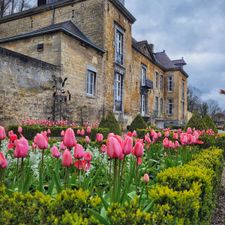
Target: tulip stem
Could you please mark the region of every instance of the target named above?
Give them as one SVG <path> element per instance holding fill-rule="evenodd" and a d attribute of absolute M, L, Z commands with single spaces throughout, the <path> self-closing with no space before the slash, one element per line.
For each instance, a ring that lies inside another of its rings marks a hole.
<path fill-rule="evenodd" d="M 114 175 L 113 179 L 113 183 L 112 196 L 112 202 L 115 202 L 116 193 L 117 189 L 117 174 L 118 176 L 117 167 L 118 167 L 117 164 L 117 159 L 115 159 L 114 162 L 114 173 L 113 177 Z"/>
<path fill-rule="evenodd" d="M 3 183 L 4 169 L 0 168 L 0 183 Z"/>
<path fill-rule="evenodd" d="M 39 176 L 39 189 L 42 193 L 43 189 L 43 177 L 44 163 L 44 150 L 42 150 L 42 156 L 40 169 Z"/>
<path fill-rule="evenodd" d="M 68 188 L 68 184 L 69 174 L 68 167 L 66 167 L 65 170 L 65 183 L 64 186 L 66 190 Z"/>

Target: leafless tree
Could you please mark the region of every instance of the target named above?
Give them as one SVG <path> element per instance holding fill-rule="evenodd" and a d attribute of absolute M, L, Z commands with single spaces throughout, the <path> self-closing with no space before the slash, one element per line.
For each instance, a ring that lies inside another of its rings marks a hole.
<path fill-rule="evenodd" d="M 219 106 L 218 102 L 216 100 L 210 99 L 208 101 L 207 99 L 208 111 L 209 115 L 213 118 L 215 115 L 216 114 L 222 111 L 220 107 Z"/>

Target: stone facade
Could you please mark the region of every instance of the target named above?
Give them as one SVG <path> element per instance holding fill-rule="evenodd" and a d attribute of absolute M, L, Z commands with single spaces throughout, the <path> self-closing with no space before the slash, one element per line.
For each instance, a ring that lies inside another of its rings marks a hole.
<path fill-rule="evenodd" d="M 28 56 L 31 61 L 35 59 L 46 62 L 46 65 L 56 65 L 59 77 L 68 78 L 66 89 L 71 92 L 71 100 L 67 105 L 67 118 L 78 122 L 87 120 L 93 122 L 101 119 L 107 111 L 114 111 L 117 118 L 124 126 L 128 125 L 138 113 L 142 113 L 145 119 L 155 123 L 161 122 L 171 124 L 180 124 L 186 121 L 187 105 L 187 75 L 183 69 L 183 62 L 175 64 L 171 61 L 171 68 L 164 65 L 158 56 L 153 50 L 153 46 L 146 42 L 136 42 L 132 37 L 132 25 L 135 19 L 118 0 L 63 0 L 53 4 L 42 6 L 17 14 L 0 19 L 0 47 Z M 88 84 L 88 70 L 93 72 L 94 91 L 93 95 L 87 94 Z M 167 77 L 173 73 L 173 91 L 168 93 Z M 30 109 L 30 116 L 34 118 L 46 118 L 46 113 L 37 113 Z M 146 73 L 147 85 L 142 86 L 142 66 L 146 67 Z M 173 99 L 173 115 L 168 115 L 168 99 Z M 117 61 L 117 48 L 122 52 L 122 62 Z M 156 74 L 163 79 L 161 85 L 156 85 Z M 13 67 L 24 67 L 25 72 L 29 65 L 17 64 Z M 117 80 L 119 76 L 121 86 L 121 97 L 119 93 L 120 89 Z M 118 97 L 122 107 L 118 111 Z M 42 96 L 49 96 L 48 91 L 44 91 Z M 27 91 L 27 96 L 32 90 L 32 86 Z M 30 98 L 35 100 L 36 96 L 31 94 Z M 5 107 L 5 113 L 12 109 Z M 44 75 L 46 68 L 41 67 Z M 118 48 L 117 40 L 121 41 Z M 15 59 L 9 59 L 9 64 Z M 24 97 L 19 95 L 22 102 Z M 158 98 L 158 107 L 155 103 Z M 160 106 L 161 99 L 164 104 Z M 143 94 L 146 100 L 143 101 Z M 16 77 L 18 72 L 14 72 Z"/>
<path fill-rule="evenodd" d="M 59 77 L 60 73 L 59 68 L 53 65 L 37 60 L 31 58 L 5 49 L 0 48 L 0 77 L 1 81 L 0 86 L 0 124 L 9 124 L 16 123 L 23 118 L 31 117 L 35 119 L 44 118 L 50 118 L 52 113 L 52 103 L 53 105 L 52 96 L 53 92 L 52 88 L 53 84 L 53 76 Z"/>

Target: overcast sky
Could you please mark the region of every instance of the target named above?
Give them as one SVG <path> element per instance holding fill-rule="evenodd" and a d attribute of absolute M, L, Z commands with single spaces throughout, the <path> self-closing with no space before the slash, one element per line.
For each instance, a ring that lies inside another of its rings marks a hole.
<path fill-rule="evenodd" d="M 221 107 L 225 110 L 225 96 L 220 96 L 218 92 L 220 88 L 225 88 L 225 0 L 140 0 L 125 0 L 127 7 L 137 19 L 133 27 L 133 36 L 138 40 L 147 40 L 155 45 L 155 51 L 160 51 L 165 50 L 171 59 L 181 58 L 183 56 L 188 65 L 185 68 L 189 75 L 189 84 L 201 90 L 203 99 L 213 99 L 217 100 Z"/>

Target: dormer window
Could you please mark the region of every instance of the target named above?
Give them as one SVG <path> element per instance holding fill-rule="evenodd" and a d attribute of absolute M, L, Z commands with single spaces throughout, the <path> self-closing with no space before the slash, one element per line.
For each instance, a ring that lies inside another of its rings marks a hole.
<path fill-rule="evenodd" d="M 115 31 L 115 59 L 116 63 L 121 64 L 119 65 L 123 65 L 124 63 L 124 48 L 123 50 L 124 46 L 124 33 L 122 29 L 118 26 L 116 24 Z"/>

